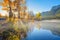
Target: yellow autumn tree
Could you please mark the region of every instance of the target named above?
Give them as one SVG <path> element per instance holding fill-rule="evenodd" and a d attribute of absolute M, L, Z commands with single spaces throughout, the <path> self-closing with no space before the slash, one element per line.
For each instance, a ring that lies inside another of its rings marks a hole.
<path fill-rule="evenodd" d="M 39 11 L 36 15 L 36 20 L 41 20 L 41 13 Z"/>
<path fill-rule="evenodd" d="M 2 16 L 0 12 L 0 18 Z"/>

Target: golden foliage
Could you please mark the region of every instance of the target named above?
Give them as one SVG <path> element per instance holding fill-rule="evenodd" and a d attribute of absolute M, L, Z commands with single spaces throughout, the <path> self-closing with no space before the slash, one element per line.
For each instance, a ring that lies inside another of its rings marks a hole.
<path fill-rule="evenodd" d="M 2 16 L 0 12 L 0 18 Z"/>
<path fill-rule="evenodd" d="M 12 35 L 8 37 L 8 40 L 20 40 L 18 36 L 14 35 Z"/>
<path fill-rule="evenodd" d="M 39 11 L 36 15 L 36 19 L 41 19 L 41 15 Z"/>
<path fill-rule="evenodd" d="M 9 10 L 9 8 L 2 8 L 2 10 Z"/>

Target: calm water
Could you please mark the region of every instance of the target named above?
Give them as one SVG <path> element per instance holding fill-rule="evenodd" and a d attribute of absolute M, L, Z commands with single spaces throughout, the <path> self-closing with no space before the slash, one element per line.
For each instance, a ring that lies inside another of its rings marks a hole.
<path fill-rule="evenodd" d="M 35 28 L 33 31 L 34 32 L 28 33 L 28 35 L 27 40 L 60 40 L 60 36 L 59 36 L 52 34 L 52 32 L 48 30 L 41 29 L 39 30 Z"/>
<path fill-rule="evenodd" d="M 41 29 L 40 30 L 36 28 L 33 28 L 35 29 L 31 32 L 29 32 L 27 37 L 26 40 L 60 40 L 60 35 L 59 37 L 60 29 L 59 31 L 60 27 L 60 20 L 59 22 L 55 21 L 53 22 L 48 21 L 50 22 L 43 22 L 39 23 L 41 24 Z M 58 33 L 58 34 L 55 35 L 53 32 Z M 57 32 L 55 32 L 55 31 L 56 31 Z"/>

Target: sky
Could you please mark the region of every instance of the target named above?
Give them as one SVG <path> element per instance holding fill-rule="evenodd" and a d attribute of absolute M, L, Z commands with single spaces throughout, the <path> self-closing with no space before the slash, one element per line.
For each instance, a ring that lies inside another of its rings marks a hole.
<path fill-rule="evenodd" d="M 40 12 L 49 11 L 53 6 L 60 5 L 60 0 L 26 0 L 27 10 L 29 11 L 33 11 L 35 13 Z M 4 14 L 5 13 L 7 12 L 1 10 L 1 6 L 0 8 L 0 13 Z M 1 3 L 2 0 L 0 0 Z"/>
<path fill-rule="evenodd" d="M 53 6 L 60 5 L 60 0 L 27 0 L 27 6 L 30 11 L 39 12 L 49 11 Z"/>

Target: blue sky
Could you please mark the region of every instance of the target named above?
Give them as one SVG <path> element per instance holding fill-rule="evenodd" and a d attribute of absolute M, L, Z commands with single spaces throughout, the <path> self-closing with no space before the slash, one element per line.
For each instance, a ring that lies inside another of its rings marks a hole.
<path fill-rule="evenodd" d="M 36 12 L 40 12 L 49 11 L 53 6 L 60 5 L 60 0 L 26 0 L 27 3 L 26 4 L 28 8 L 28 11 L 32 11 L 36 13 Z M 4 13 L 3 14 L 7 12 L 2 11 L 0 6 L 0 13 Z M 2 0 L 0 0 L 1 3 Z"/>
<path fill-rule="evenodd" d="M 27 0 L 27 5 L 29 10 L 31 11 L 38 12 L 49 11 L 53 6 L 60 5 L 60 0 Z"/>

